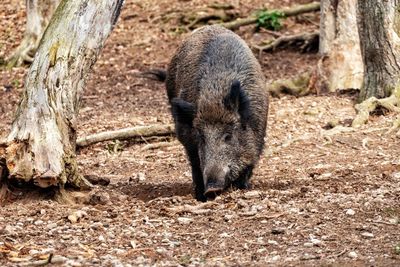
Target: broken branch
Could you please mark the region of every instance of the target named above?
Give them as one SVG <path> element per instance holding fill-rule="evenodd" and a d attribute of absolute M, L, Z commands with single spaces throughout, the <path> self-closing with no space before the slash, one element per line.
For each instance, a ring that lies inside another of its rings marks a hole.
<path fill-rule="evenodd" d="M 263 46 L 260 46 L 256 45 L 252 47 L 256 48 L 259 52 L 260 54 L 264 51 L 275 50 L 277 47 L 285 45 L 287 46 L 298 42 L 302 43 L 299 45 L 301 50 L 304 51 L 311 47 L 318 42 L 319 38 L 319 31 L 313 31 L 315 32 L 307 33 L 296 34 L 294 35 L 282 36 L 274 40 Z"/>
<path fill-rule="evenodd" d="M 305 13 L 312 12 L 320 10 L 320 3 L 318 2 L 314 2 L 307 4 L 279 10 L 273 10 L 270 12 L 277 12 L 282 13 L 285 17 L 294 16 Z M 242 18 L 229 22 L 220 24 L 223 26 L 229 29 L 234 30 L 247 25 L 255 24 L 258 20 L 257 16 L 253 15 L 250 16 L 246 18 Z"/>
<path fill-rule="evenodd" d="M 141 126 L 126 128 L 118 130 L 102 132 L 84 137 L 77 140 L 77 147 L 83 147 L 100 142 L 118 139 L 119 140 L 124 140 L 139 137 L 165 136 L 170 135 L 174 133 L 174 127 L 171 123 L 167 125 L 161 125 Z"/>

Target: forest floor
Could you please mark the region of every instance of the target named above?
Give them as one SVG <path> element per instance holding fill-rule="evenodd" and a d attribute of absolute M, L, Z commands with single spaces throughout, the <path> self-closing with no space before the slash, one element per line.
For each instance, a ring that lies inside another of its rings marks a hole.
<path fill-rule="evenodd" d="M 173 137 L 155 140 L 164 144 L 158 148 L 150 148 L 145 139 L 142 143 L 126 142 L 112 142 L 96 144 L 78 151 L 79 168 L 82 173 L 110 180 L 110 185 L 98 185 L 90 192 L 74 193 L 76 204 L 61 204 L 44 193 L 39 198 L 22 191 L 0 209 L 0 266 L 27 266 L 52 257 L 51 261 L 66 266 L 143 266 L 151 265 L 181 266 L 276 266 L 400 266 L 400 153 L 399 138 L 387 132 L 396 114 L 374 115 L 365 126 L 350 132 L 335 133 L 324 129 L 328 122 L 334 120 L 349 122 L 355 115 L 353 95 L 333 95 L 317 96 L 271 98 L 265 151 L 252 177 L 253 190 L 244 191 L 229 191 L 206 203 L 199 203 L 192 196 L 190 168 L 182 147 Z M 207 1 L 127 0 L 119 20 L 89 78 L 84 92 L 78 125 L 78 136 L 131 126 L 172 123 L 163 84 L 140 76 L 140 71 L 156 68 L 165 68 L 177 46 L 188 33 L 180 27 L 183 15 L 207 9 Z M 268 81 L 291 77 L 314 68 L 318 59 L 318 54 L 298 52 L 292 49 L 258 55 Z M 0 137 L 8 133 L 22 91 L 27 67 L 0 70 Z M 0 57 L 5 57 L 21 40 L 25 21 L 24 0 L 4 0 L 0 9 Z M 285 20 L 281 34 L 312 31 L 318 27 L 319 14 L 308 14 Z M 243 0 L 234 2 L 236 15 L 245 16 L 257 8 L 287 6 L 310 1 Z M 266 32 L 254 32 L 254 26 L 245 26 L 236 32 L 252 45 L 272 37 Z"/>

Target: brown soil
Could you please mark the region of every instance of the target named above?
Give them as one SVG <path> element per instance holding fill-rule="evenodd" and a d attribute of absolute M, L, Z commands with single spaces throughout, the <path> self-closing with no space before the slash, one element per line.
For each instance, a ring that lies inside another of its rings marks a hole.
<path fill-rule="evenodd" d="M 400 155 L 399 139 L 388 132 L 395 114 L 372 117 L 368 125 L 355 131 L 331 134 L 322 128 L 329 122 L 336 119 L 344 121 L 352 119 L 355 113 L 351 96 L 331 96 L 287 97 L 271 100 L 267 144 L 266 149 L 253 175 L 253 190 L 227 192 L 205 204 L 196 202 L 192 197 L 190 169 L 181 145 L 172 139 L 169 145 L 154 149 L 143 149 L 146 143 L 116 142 L 102 143 L 80 150 L 78 157 L 81 173 L 111 179 L 108 186 L 97 185 L 91 192 L 74 193 L 75 201 L 82 204 L 60 204 L 47 194 L 40 192 L 40 197 L 17 190 L 13 201 L 0 208 L 0 266 L 28 265 L 53 255 L 52 262 L 58 262 L 67 266 L 121 266 L 155 265 L 178 266 L 268 265 L 289 266 L 400 266 L 400 257 L 394 248 L 400 245 Z M 79 136 L 106 130 L 138 125 L 172 123 L 163 84 L 138 76 L 139 71 L 155 68 L 165 68 L 174 50 L 187 33 L 179 33 L 180 17 L 184 14 L 203 9 L 207 1 L 127 0 L 118 24 L 108 41 L 88 81 L 83 98 L 78 130 Z M 292 50 L 282 50 L 270 54 L 264 53 L 259 57 L 268 80 L 290 77 L 314 67 L 318 58 L 317 54 L 305 54 Z M 26 68 L 16 68 L 11 71 L 0 69 L 0 137 L 8 133 L 23 86 Z M 24 6 L 18 0 L 3 0 L 0 12 L 0 57 L 8 55 L 21 39 L 25 21 Z M 319 15 L 309 15 L 286 20 L 282 34 L 316 29 Z M 259 6 L 277 7 L 310 1 L 242 0 L 235 10 L 243 17 Z M 250 45 L 272 37 L 264 32 L 256 33 L 251 25 L 237 31 Z"/>

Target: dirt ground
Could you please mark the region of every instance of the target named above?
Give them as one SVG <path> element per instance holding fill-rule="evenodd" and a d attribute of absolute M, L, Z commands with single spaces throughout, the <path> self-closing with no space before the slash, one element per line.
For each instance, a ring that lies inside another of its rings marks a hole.
<path fill-rule="evenodd" d="M 107 142 L 88 147 L 77 152 L 81 173 L 111 180 L 109 185 L 98 185 L 90 192 L 74 193 L 77 204 L 60 204 L 45 192 L 39 197 L 31 197 L 22 191 L 0 210 L 0 266 L 28 266 L 51 257 L 51 262 L 67 266 L 281 266 L 400 266 L 400 153 L 399 138 L 388 132 L 395 114 L 375 115 L 365 127 L 349 132 L 335 133 L 324 128 L 331 120 L 350 121 L 354 116 L 354 97 L 349 95 L 309 96 L 298 98 L 287 96 L 271 99 L 265 151 L 254 173 L 252 190 L 226 192 L 214 200 L 203 204 L 195 201 L 192 195 L 190 168 L 182 147 L 173 137 L 157 140 L 163 144 L 160 148 L 150 148 L 146 142 Z M 84 136 L 91 133 L 131 126 L 171 123 L 164 84 L 138 76 L 140 71 L 166 67 L 176 47 L 187 34 L 180 28 L 182 15 L 204 10 L 208 1 L 127 0 L 119 20 L 90 76 L 83 96 L 79 119 L 78 136 Z M 300 53 L 294 50 L 282 50 L 258 55 L 267 79 L 288 78 L 313 68 L 318 58 L 317 54 Z M 0 69 L 0 137 L 8 133 L 24 84 L 25 67 L 10 70 Z M 25 21 L 24 0 L 4 0 L 0 8 L 0 57 L 5 57 L 21 40 Z M 286 6 L 310 1 L 292 0 L 288 1 L 233 0 L 236 15 L 245 16 L 257 8 Z M 318 24 L 317 13 L 286 20 L 281 34 L 315 30 Z M 251 45 L 272 37 L 266 32 L 257 33 L 251 25 L 236 31 Z"/>

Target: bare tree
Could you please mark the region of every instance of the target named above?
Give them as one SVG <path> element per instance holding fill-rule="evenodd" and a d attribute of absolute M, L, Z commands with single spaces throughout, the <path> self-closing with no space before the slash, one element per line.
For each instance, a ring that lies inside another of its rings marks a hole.
<path fill-rule="evenodd" d="M 358 25 L 361 41 L 361 47 L 363 58 L 365 72 L 363 85 L 360 94 L 360 101 L 365 101 L 355 107 L 359 113 L 353 122 L 353 126 L 358 126 L 367 122 L 369 113 L 380 106 L 392 111 L 400 112 L 400 40 L 399 36 L 400 30 L 400 0 L 358 0 Z"/>
<path fill-rule="evenodd" d="M 320 46 L 319 50 L 321 57 L 314 75 L 315 85 L 317 92 L 332 92 L 341 89 L 353 88 L 358 89 L 361 87 L 363 78 L 363 64 L 361 56 L 359 37 L 357 26 L 356 11 L 356 6 L 357 0 L 321 0 L 321 7 L 320 40 Z"/>
<path fill-rule="evenodd" d="M 77 187 L 81 187 L 87 185 L 86 181 L 79 175 L 75 156 L 77 116 L 81 93 L 88 73 L 94 63 L 115 23 L 124 0 L 86 0 L 78 1 L 62 0 L 54 14 L 41 41 L 36 55 L 27 75 L 25 86 L 25 90 L 9 135 L 6 141 L 6 149 L 0 147 L 0 166 L 0 173 L 7 174 L 8 179 L 16 179 L 24 181 L 32 181 L 40 187 L 61 186 L 67 183 Z"/>
<path fill-rule="evenodd" d="M 7 60 L 7 65 L 9 68 L 22 65 L 24 62 L 28 63 L 32 63 L 34 55 L 45 30 L 52 16 L 60 1 L 61 0 L 25 0 L 27 17 L 26 27 L 23 39 L 20 44 L 13 53 Z"/>

